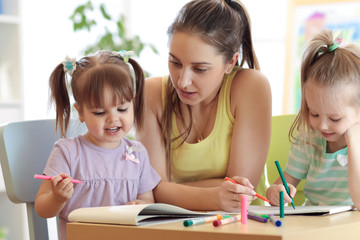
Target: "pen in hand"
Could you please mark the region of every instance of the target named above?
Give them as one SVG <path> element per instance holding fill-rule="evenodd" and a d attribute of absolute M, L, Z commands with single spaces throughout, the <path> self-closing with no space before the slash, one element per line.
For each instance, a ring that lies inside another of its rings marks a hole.
<path fill-rule="evenodd" d="M 270 203 L 270 201 L 263 196 L 257 193 L 256 192 L 255 196 L 258 197 L 258 198 L 264 200 L 262 201 L 266 201 Z M 227 177 L 225 177 L 225 180 L 228 181 L 233 182 L 231 183 L 240 184 L 238 183 L 232 179 Z"/>
<path fill-rule="evenodd" d="M 276 159 L 275 163 L 281 179 L 287 193 L 291 199 L 292 200 L 291 204 L 294 209 L 295 209 L 295 207 L 293 199 L 290 195 L 290 191 L 285 178 L 282 171 L 281 167 L 278 161 Z"/>
<path fill-rule="evenodd" d="M 38 179 L 49 180 L 53 178 L 52 176 L 43 175 L 39 175 L 35 174 L 34 177 L 36 179 Z M 83 183 L 83 181 L 75 179 L 72 179 L 71 182 L 74 183 Z"/>

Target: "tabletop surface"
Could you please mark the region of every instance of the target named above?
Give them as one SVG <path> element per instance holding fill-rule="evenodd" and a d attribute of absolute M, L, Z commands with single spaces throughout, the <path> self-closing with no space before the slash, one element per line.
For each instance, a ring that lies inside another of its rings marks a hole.
<path fill-rule="evenodd" d="M 147 239 L 161 239 L 165 236 L 174 240 L 181 239 L 189 240 L 194 239 L 209 239 L 207 240 L 223 238 L 228 240 L 235 239 L 265 239 L 269 240 L 276 239 L 289 239 L 293 240 L 300 239 L 340 239 L 345 237 L 348 239 L 360 239 L 360 213 L 356 211 L 351 211 L 325 216 L 286 216 L 282 219 L 277 216 L 278 219 L 282 221 L 282 227 L 276 227 L 272 222 L 263 223 L 248 219 L 246 226 L 239 222 L 215 227 L 210 223 L 186 227 L 183 226 L 183 222 L 175 222 L 155 225 L 137 226 L 114 225 L 108 224 L 72 223 L 67 223 L 67 232 L 68 240 L 77 239 L 86 237 L 87 240 L 103 238 L 110 239 L 116 239 L 120 236 L 129 236 L 132 240 L 143 239 L 145 235 Z"/>

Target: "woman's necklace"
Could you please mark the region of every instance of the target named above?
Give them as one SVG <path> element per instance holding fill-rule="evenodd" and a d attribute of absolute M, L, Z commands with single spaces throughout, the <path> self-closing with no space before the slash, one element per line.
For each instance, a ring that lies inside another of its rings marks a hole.
<path fill-rule="evenodd" d="M 204 138 L 202 134 L 202 132 L 197 123 L 195 119 L 196 118 L 193 118 L 193 122 L 197 132 L 198 132 L 200 136 L 197 138 L 197 142 L 199 143 L 204 140 Z"/>
<path fill-rule="evenodd" d="M 193 122 L 197 132 L 198 132 L 199 136 L 197 138 L 197 142 L 199 143 L 205 139 L 201 130 L 194 117 L 192 117 L 192 120 Z M 218 97 L 218 93 L 216 96 L 209 105 L 211 110 L 212 108 L 213 110 L 213 108 Z M 206 125 L 205 128 L 206 130 L 207 125 L 209 121 L 208 120 Z"/>

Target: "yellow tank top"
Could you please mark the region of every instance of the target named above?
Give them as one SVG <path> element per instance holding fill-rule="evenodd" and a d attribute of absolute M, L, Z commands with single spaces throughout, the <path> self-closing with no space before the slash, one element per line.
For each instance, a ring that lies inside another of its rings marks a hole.
<path fill-rule="evenodd" d="M 181 138 L 173 142 L 171 148 L 171 180 L 175 182 L 186 182 L 202 180 L 212 178 L 221 178 L 225 177 L 229 160 L 233 126 L 235 120 L 231 112 L 230 105 L 230 91 L 233 79 L 240 67 L 235 67 L 231 73 L 225 76 L 220 90 L 218 103 L 215 123 L 212 131 L 209 136 L 199 143 L 188 143 L 184 142 L 181 146 L 176 148 L 182 140 Z M 172 137 L 180 135 L 176 123 L 175 114 L 172 115 Z M 164 104 L 166 91 L 166 82 L 169 76 L 164 76 L 162 80 L 162 94 L 163 108 Z"/>

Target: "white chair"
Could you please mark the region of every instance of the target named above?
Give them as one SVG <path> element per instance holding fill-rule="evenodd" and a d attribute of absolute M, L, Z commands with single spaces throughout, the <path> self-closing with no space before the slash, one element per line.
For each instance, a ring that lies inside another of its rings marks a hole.
<path fill-rule="evenodd" d="M 10 200 L 15 203 L 25 203 L 28 217 L 29 235 L 31 240 L 49 240 L 48 236 L 47 219 L 39 217 L 34 208 L 34 203 L 37 192 L 41 183 L 41 180 L 34 179 L 34 174 L 42 174 L 48 158 L 55 142 L 60 138 L 59 131 L 56 134 L 55 127 L 55 120 L 49 119 L 47 120 L 40 120 L 16 122 L 5 124 L 0 126 L 0 160 L 7 194 Z M 82 124 L 76 119 L 70 121 L 67 137 L 71 137 L 86 132 L 86 124 Z"/>

